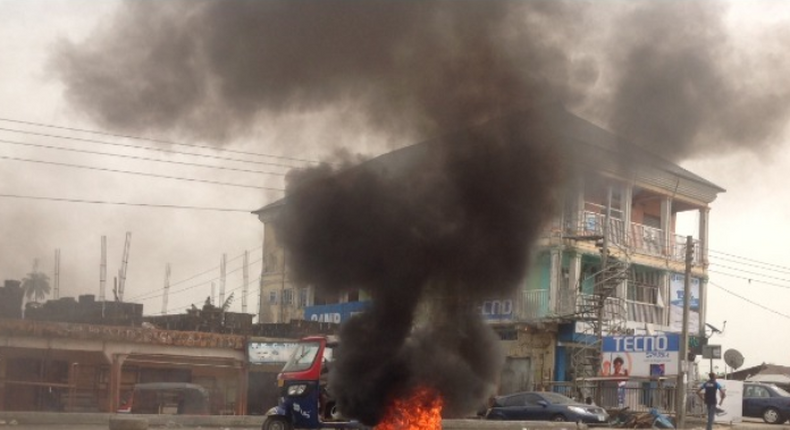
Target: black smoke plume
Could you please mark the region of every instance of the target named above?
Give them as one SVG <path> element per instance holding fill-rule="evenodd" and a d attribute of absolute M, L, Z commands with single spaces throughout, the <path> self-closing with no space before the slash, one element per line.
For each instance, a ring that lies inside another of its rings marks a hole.
<path fill-rule="evenodd" d="M 341 343 L 329 382 L 343 412 L 368 424 L 376 424 L 394 397 L 403 397 L 419 386 L 433 387 L 443 395 L 450 416 L 469 412 L 489 391 L 501 364 L 496 338 L 473 311 L 478 300 L 512 294 L 530 261 L 530 247 L 555 206 L 561 168 L 554 146 L 559 138 L 538 111 L 527 111 L 483 126 L 447 135 L 440 139 L 401 149 L 378 159 L 338 172 L 326 167 L 293 173 L 277 227 L 277 235 L 287 251 L 296 282 L 338 292 L 358 287 L 372 294 L 372 309 L 346 322 L 341 329 Z"/>
<path fill-rule="evenodd" d="M 465 123 L 521 108 L 525 100 L 549 94 L 571 110 L 673 161 L 734 149 L 760 150 L 776 143 L 790 112 L 790 90 L 783 84 L 789 68 L 781 55 L 789 38 L 785 28 L 764 28 L 746 50 L 732 35 L 726 21 L 729 5 L 718 1 L 668 2 L 456 1 L 308 0 L 172 0 L 123 2 L 116 15 L 84 42 L 61 41 L 51 64 L 65 85 L 65 97 L 80 111 L 108 129 L 136 133 L 174 133 L 218 144 L 289 114 L 342 112 L 347 135 L 373 128 L 397 139 L 414 141 L 469 125 Z M 279 131 L 299 147 L 298 131 Z"/>

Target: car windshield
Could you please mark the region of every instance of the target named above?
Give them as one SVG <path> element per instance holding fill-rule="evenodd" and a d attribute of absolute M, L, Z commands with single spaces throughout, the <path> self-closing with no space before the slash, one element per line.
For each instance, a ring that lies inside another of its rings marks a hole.
<path fill-rule="evenodd" d="M 576 403 L 575 401 L 563 395 L 551 392 L 540 393 L 545 399 L 551 403 L 556 404 Z"/>
<path fill-rule="evenodd" d="M 306 342 L 304 343 L 300 343 L 295 350 L 282 370 L 284 372 L 288 372 L 303 371 L 309 369 L 313 363 L 316 357 L 320 347 L 320 342 Z"/>
<path fill-rule="evenodd" d="M 775 385 L 772 387 L 775 393 L 782 397 L 790 397 L 790 392 L 787 391 Z"/>

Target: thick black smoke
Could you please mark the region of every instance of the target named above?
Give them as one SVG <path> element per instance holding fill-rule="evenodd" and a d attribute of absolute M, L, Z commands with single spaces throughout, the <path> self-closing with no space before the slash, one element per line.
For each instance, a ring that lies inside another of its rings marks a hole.
<path fill-rule="evenodd" d="M 450 415 L 465 413 L 478 404 L 495 379 L 501 360 L 494 337 L 474 313 L 474 304 L 487 297 L 510 294 L 525 274 L 530 247 L 555 206 L 561 169 L 554 146 L 558 138 L 538 110 L 530 110 L 472 129 L 452 133 L 440 139 L 408 147 L 371 162 L 339 172 L 324 167 L 293 175 L 277 226 L 278 237 L 286 249 L 297 282 L 336 291 L 357 287 L 370 292 L 373 300 L 372 310 L 348 321 L 341 329 L 341 343 L 330 382 L 342 411 L 371 425 L 379 420 L 393 397 L 403 396 L 421 384 L 441 391 Z"/>
<path fill-rule="evenodd" d="M 771 51 L 787 44 L 787 36 L 775 31 L 767 31 L 768 36 L 751 45 L 748 52 L 738 50 L 726 24 L 727 6 L 721 2 L 692 1 L 688 2 L 644 2 L 638 7 L 624 13 L 615 37 L 605 51 L 610 62 L 612 90 L 604 102 L 607 106 L 605 120 L 610 129 L 672 160 L 679 161 L 695 156 L 720 153 L 738 148 L 756 150 L 778 143 L 778 136 L 787 122 L 790 111 L 790 87 L 777 84 L 787 72 L 784 64 L 778 63 Z"/>
<path fill-rule="evenodd" d="M 771 29 L 746 51 L 732 37 L 727 26 L 728 5 L 717 1 L 669 2 L 454 1 L 400 2 L 377 0 L 247 0 L 208 1 L 172 0 L 124 2 L 114 19 L 81 44 L 64 41 L 56 51 L 52 65 L 65 84 L 69 101 L 104 127 L 118 131 L 180 134 L 221 143 L 272 117 L 305 112 L 344 112 L 360 121 L 344 121 L 345 128 L 360 124 L 404 139 L 431 136 L 520 107 L 528 99 L 549 94 L 573 110 L 673 161 L 738 148 L 758 150 L 777 142 L 790 110 L 790 91 L 784 83 L 788 65 L 780 59 L 788 38 L 785 29 Z"/>
<path fill-rule="evenodd" d="M 571 77 L 591 75 L 576 69 L 590 69 L 589 62 L 579 65 L 569 60 L 563 50 L 564 40 L 541 40 L 551 21 L 576 14 L 571 7 L 549 1 L 525 7 L 519 2 L 459 2 L 448 0 L 425 2 L 396 2 L 376 0 L 279 1 L 214 1 L 170 0 L 166 2 L 124 2 L 114 22 L 81 46 L 65 42 L 59 48 L 54 64 L 66 85 L 69 100 L 104 126 L 117 130 L 158 132 L 175 130 L 218 141 L 244 131 L 263 117 L 298 112 L 344 111 L 364 117 L 366 126 L 401 136 L 418 131 L 420 136 L 433 136 L 522 106 L 551 88 L 562 94 L 569 92 Z M 530 23 L 521 21 L 529 11 Z M 570 26 L 558 31 L 574 32 Z M 519 85 L 518 94 L 510 90 Z"/>

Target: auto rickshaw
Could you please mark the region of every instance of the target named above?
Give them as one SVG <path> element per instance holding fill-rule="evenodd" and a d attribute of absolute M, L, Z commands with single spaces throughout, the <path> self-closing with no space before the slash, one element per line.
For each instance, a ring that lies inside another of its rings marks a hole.
<path fill-rule="evenodd" d="M 357 421 L 345 418 L 337 409 L 326 379 L 333 360 L 333 351 L 338 344 L 337 339 L 331 336 L 310 336 L 300 340 L 297 346 L 277 378 L 280 395 L 279 404 L 268 411 L 261 430 L 317 429 L 324 428 L 347 429 L 366 429 L 367 427 Z"/>

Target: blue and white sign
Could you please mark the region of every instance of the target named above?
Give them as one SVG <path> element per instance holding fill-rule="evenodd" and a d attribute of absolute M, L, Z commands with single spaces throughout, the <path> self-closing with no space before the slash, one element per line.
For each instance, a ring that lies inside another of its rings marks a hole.
<path fill-rule="evenodd" d="M 294 342 L 258 342 L 252 341 L 248 343 L 248 356 L 250 364 L 270 364 L 285 363 L 296 348 L 298 344 Z"/>
<path fill-rule="evenodd" d="M 361 313 L 371 305 L 371 301 L 358 301 L 336 304 L 311 306 L 305 307 L 304 318 L 306 320 L 339 324 L 347 320 L 357 313 Z"/>
<path fill-rule="evenodd" d="M 493 322 L 502 321 L 509 321 L 513 319 L 514 315 L 514 309 L 513 300 L 509 299 L 504 299 L 502 300 L 488 300 L 484 301 L 480 304 L 479 311 L 480 314 L 485 321 Z"/>
<path fill-rule="evenodd" d="M 602 361 L 601 376 L 621 376 L 662 377 L 672 375 L 677 375 L 680 346 L 680 335 L 676 333 L 663 333 L 665 334 L 638 336 L 608 336 L 603 338 L 602 351 Z"/>
<path fill-rule="evenodd" d="M 669 324 L 672 331 L 677 332 L 682 332 L 682 328 L 684 301 L 684 289 L 685 275 L 676 273 L 670 273 L 670 319 Z M 690 333 L 698 333 L 700 330 L 700 280 L 697 278 L 690 278 L 690 295 L 689 299 L 690 307 L 688 327 Z"/>

